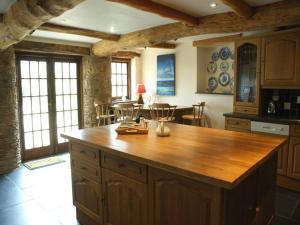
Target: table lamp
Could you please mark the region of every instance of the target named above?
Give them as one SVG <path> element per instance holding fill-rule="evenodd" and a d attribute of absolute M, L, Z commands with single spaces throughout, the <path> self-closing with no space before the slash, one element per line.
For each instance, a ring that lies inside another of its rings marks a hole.
<path fill-rule="evenodd" d="M 137 84 L 137 93 L 139 94 L 138 103 L 139 104 L 144 104 L 144 103 L 143 99 L 142 94 L 146 92 L 146 90 L 144 84 Z"/>

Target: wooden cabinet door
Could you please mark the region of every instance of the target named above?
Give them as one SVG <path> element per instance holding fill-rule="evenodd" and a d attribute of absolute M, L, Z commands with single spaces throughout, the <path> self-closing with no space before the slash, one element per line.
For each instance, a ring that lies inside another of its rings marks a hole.
<path fill-rule="evenodd" d="M 73 201 L 74 205 L 100 224 L 102 224 L 102 205 L 101 186 L 100 184 L 93 181 L 78 173 L 73 172 L 72 175 L 73 197 Z"/>
<path fill-rule="evenodd" d="M 104 225 L 147 225 L 147 185 L 134 180 L 102 168 L 103 180 L 104 210 Z"/>
<path fill-rule="evenodd" d="M 300 33 L 293 33 L 291 34 L 286 34 L 270 37 L 263 38 L 262 69 L 261 85 L 264 87 L 288 87 L 299 86 L 300 77 L 300 73 L 299 69 L 300 65 L 299 59 L 300 50 L 299 41 L 300 43 L 299 37 Z"/>
<path fill-rule="evenodd" d="M 300 138 L 291 137 L 290 139 L 288 164 L 288 176 L 292 178 L 299 179 L 300 179 Z"/>
<path fill-rule="evenodd" d="M 206 184 L 197 182 L 165 172 L 155 169 L 150 169 L 149 174 L 149 225 L 217 225 L 221 223 L 220 212 L 220 208 L 221 203 L 220 198 L 220 190 L 216 187 Z"/>
<path fill-rule="evenodd" d="M 281 175 L 287 175 L 287 171 L 288 157 L 289 144 L 288 141 L 279 149 L 278 153 L 277 166 L 277 173 Z"/>
<path fill-rule="evenodd" d="M 260 88 L 260 66 L 261 44 L 261 39 L 248 39 L 244 40 L 236 41 L 235 54 L 235 82 L 234 105 L 234 111 L 239 113 L 254 114 L 259 114 Z"/>

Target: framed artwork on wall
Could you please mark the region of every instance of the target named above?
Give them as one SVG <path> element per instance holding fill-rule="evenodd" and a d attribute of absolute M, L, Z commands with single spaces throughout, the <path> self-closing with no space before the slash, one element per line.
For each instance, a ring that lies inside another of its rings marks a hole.
<path fill-rule="evenodd" d="M 175 54 L 169 54 L 167 55 L 163 55 L 157 56 L 157 95 L 166 96 L 175 96 Z"/>

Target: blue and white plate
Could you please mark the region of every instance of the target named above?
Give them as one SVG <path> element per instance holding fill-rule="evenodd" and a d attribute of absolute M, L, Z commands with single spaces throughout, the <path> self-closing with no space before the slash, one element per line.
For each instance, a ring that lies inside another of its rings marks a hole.
<path fill-rule="evenodd" d="M 213 61 L 212 61 L 208 63 L 207 68 L 207 72 L 210 74 L 214 74 L 217 70 L 217 64 Z"/>
<path fill-rule="evenodd" d="M 226 86 L 228 85 L 230 81 L 230 77 L 228 73 L 226 72 L 222 72 L 219 76 L 219 82 L 221 86 Z"/>
<path fill-rule="evenodd" d="M 208 91 L 212 92 L 213 91 L 217 88 L 218 84 L 218 82 L 216 78 L 214 77 L 210 77 L 208 80 Z"/>
<path fill-rule="evenodd" d="M 220 49 L 219 56 L 222 60 L 227 60 L 230 54 L 230 49 L 228 47 L 224 47 Z"/>
<path fill-rule="evenodd" d="M 211 60 L 215 62 L 219 60 L 219 53 L 217 52 L 213 52 L 212 55 L 211 59 L 213 59 Z"/>
<path fill-rule="evenodd" d="M 229 67 L 228 63 L 225 61 L 223 61 L 220 65 L 220 70 L 223 72 L 227 72 L 229 68 Z"/>

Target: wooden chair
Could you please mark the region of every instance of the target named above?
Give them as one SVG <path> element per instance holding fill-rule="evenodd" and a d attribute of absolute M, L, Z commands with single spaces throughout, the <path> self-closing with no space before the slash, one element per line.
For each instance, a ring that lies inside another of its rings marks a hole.
<path fill-rule="evenodd" d="M 151 119 L 154 120 L 158 120 L 163 119 L 167 121 L 175 121 L 176 118 L 175 117 L 174 113 L 176 109 L 177 106 L 175 105 L 173 106 L 167 103 L 155 103 L 149 106 L 150 110 Z"/>
<path fill-rule="evenodd" d="M 200 126 L 202 126 L 202 120 L 203 122 L 203 126 L 205 126 L 205 119 L 204 112 L 205 102 L 201 102 L 201 103 L 193 105 L 193 114 L 182 115 L 183 122 L 183 124 L 185 120 L 190 120 L 192 123 L 193 124 Z"/>
<path fill-rule="evenodd" d="M 116 120 L 118 122 L 132 122 L 137 116 L 142 106 L 141 105 L 137 105 L 132 103 L 121 103 L 117 105 L 115 110 Z"/>
<path fill-rule="evenodd" d="M 109 124 L 111 123 L 111 119 L 114 118 L 115 115 L 110 113 L 111 109 L 111 105 L 109 104 L 97 104 L 95 103 L 96 114 L 96 118 L 98 121 L 97 125 L 98 127 L 102 125 L 106 125 L 106 120 L 107 122 L 107 124 Z"/>

